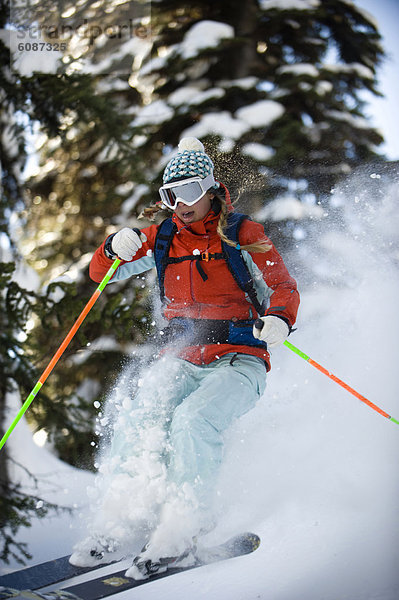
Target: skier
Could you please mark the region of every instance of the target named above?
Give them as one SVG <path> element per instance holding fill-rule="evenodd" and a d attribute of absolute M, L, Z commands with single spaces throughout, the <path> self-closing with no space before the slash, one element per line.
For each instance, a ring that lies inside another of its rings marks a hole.
<path fill-rule="evenodd" d="M 76 546 L 70 562 L 81 566 L 109 561 L 119 546 L 126 544 L 135 529 L 143 531 L 144 521 L 151 529 L 146 544 L 125 575 L 137 578 L 147 577 L 177 560 L 194 560 L 195 538 L 213 528 L 212 503 L 223 454 L 223 434 L 235 420 L 253 408 L 265 389 L 267 372 L 271 369 L 268 349 L 283 344 L 295 321 L 299 303 L 298 287 L 271 241 L 265 236 L 263 226 L 234 212 L 227 187 L 214 179 L 214 165 L 197 138 L 184 138 L 164 171 L 159 203 L 144 210 L 144 216 L 151 218 L 162 206 L 174 214 L 160 224 L 134 230 L 126 227 L 107 238 L 91 259 L 90 274 L 94 281 L 100 282 L 116 257 L 122 260 L 112 281 L 118 281 L 156 267 L 165 322 L 160 337 L 164 342 L 154 363 L 143 376 L 133 399 L 123 399 L 120 413 L 115 422 L 112 442 L 102 469 L 103 486 L 93 534 Z M 258 316 L 264 322 L 261 330 L 253 324 Z"/>

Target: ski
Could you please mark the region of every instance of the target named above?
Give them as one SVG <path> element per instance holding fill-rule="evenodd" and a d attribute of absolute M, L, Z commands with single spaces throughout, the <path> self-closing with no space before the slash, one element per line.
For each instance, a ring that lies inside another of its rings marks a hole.
<path fill-rule="evenodd" d="M 0 587 L 18 588 L 18 590 L 25 589 L 33 590 L 55 584 L 114 563 L 119 561 L 112 561 L 88 567 L 80 567 L 69 564 L 70 555 L 66 555 L 55 559 L 0 576 Z"/>
<path fill-rule="evenodd" d="M 122 570 L 117 570 L 104 576 L 96 578 L 58 590 L 44 593 L 21 591 L 9 588 L 5 588 L 0 591 L 0 598 L 4 599 L 9 598 L 16 600 L 26 600 L 29 596 L 30 600 L 99 600 L 120 592 L 132 589 L 151 582 L 210 564 L 246 555 L 255 551 L 260 546 L 260 538 L 254 533 L 243 533 L 235 536 L 224 543 L 210 548 L 204 549 L 200 552 L 201 559 L 195 565 L 171 567 L 164 572 L 155 574 L 146 579 L 136 580 L 125 576 L 126 568 Z"/>

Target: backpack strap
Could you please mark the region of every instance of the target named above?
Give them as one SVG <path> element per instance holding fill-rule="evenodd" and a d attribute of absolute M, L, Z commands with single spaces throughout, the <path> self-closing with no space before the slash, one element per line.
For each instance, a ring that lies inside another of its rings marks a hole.
<path fill-rule="evenodd" d="M 230 272 L 238 285 L 248 296 L 259 315 L 263 315 L 264 308 L 258 299 L 254 285 L 252 276 L 242 256 L 239 243 L 239 231 L 242 224 L 246 219 L 251 219 L 247 215 L 239 213 L 230 213 L 228 217 L 227 225 L 225 233 L 229 240 L 236 242 L 236 247 L 233 247 L 222 241 L 223 252 Z"/>
<path fill-rule="evenodd" d="M 187 260 L 196 260 L 197 268 L 204 281 L 206 281 L 207 277 L 200 264 L 202 260 L 206 261 L 216 259 L 224 259 L 235 281 L 242 291 L 247 294 L 254 307 L 259 315 L 263 315 L 264 311 L 262 306 L 258 299 L 251 274 L 242 256 L 239 246 L 239 231 L 243 221 L 250 218 L 247 215 L 239 213 L 229 213 L 226 230 L 226 234 L 229 239 L 235 242 L 237 246 L 233 247 L 222 241 L 222 253 L 211 254 L 207 252 L 197 255 L 191 255 L 174 258 L 169 256 L 169 252 L 173 238 L 177 231 L 177 227 L 170 216 L 159 225 L 154 246 L 154 256 L 157 272 L 161 301 L 162 303 L 165 297 L 164 284 L 166 265 L 181 262 Z"/>
<path fill-rule="evenodd" d="M 156 265 L 161 301 L 163 302 L 165 297 L 164 286 L 165 272 L 167 265 L 179 263 L 188 260 L 195 261 L 198 271 L 204 282 L 209 278 L 201 266 L 201 261 L 207 262 L 210 260 L 225 259 L 224 253 L 210 253 L 207 251 L 201 253 L 178 257 L 169 257 L 169 251 L 173 238 L 177 231 L 177 227 L 172 218 L 168 218 L 159 225 L 154 246 L 154 257 Z"/>
<path fill-rule="evenodd" d="M 154 249 L 154 257 L 157 273 L 160 292 L 161 302 L 163 302 L 165 297 L 164 288 L 165 270 L 168 263 L 169 250 L 174 236 L 177 230 L 177 226 L 173 221 L 171 217 L 169 217 L 162 222 L 159 226 L 155 240 Z"/>

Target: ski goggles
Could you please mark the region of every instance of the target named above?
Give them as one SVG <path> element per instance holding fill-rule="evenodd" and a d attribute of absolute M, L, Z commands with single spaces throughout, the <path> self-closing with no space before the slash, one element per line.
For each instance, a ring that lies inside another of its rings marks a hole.
<path fill-rule="evenodd" d="M 199 177 L 194 177 L 185 180 L 169 183 L 164 185 L 158 190 L 163 204 L 174 211 L 179 201 L 188 206 L 191 206 L 201 199 L 209 189 L 215 186 L 215 181 L 212 173 L 203 179 Z"/>

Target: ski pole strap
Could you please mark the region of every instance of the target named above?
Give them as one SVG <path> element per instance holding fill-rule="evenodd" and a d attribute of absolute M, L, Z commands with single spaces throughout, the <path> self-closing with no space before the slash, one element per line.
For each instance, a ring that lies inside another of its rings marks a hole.
<path fill-rule="evenodd" d="M 111 278 L 113 276 L 121 261 L 119 258 L 116 258 L 81 313 L 62 343 L 54 355 L 49 364 L 41 376 L 4 435 L 0 441 L 0 449 L 2 448 L 20 420 L 29 407 L 32 402 L 72 339 L 85 318 Z"/>
<path fill-rule="evenodd" d="M 333 374 L 321 365 L 308 356 L 286 339 L 284 345 L 322 373 L 338 384 L 361 401 L 380 414 L 398 425 L 399 421 L 394 418 L 362 395 L 346 383 Z"/>

